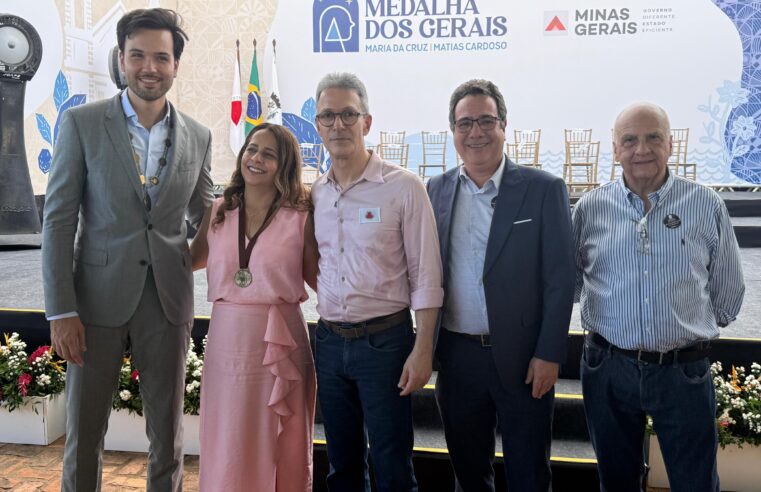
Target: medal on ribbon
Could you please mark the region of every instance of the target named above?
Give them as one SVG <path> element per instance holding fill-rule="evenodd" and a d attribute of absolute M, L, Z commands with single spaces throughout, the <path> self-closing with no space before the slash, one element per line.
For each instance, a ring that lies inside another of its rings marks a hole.
<path fill-rule="evenodd" d="M 252 283 L 252 274 L 248 268 L 243 268 L 236 271 L 234 275 L 234 281 L 235 285 L 239 287 L 244 288 L 248 286 Z"/>
<path fill-rule="evenodd" d="M 246 288 L 252 283 L 253 277 L 248 265 L 257 239 L 270 223 L 275 213 L 279 207 L 279 203 L 277 197 L 273 201 L 261 226 L 250 240 L 245 246 L 247 219 L 246 221 L 245 201 L 245 197 L 242 198 L 239 210 L 238 238 L 239 254 L 239 269 L 234 273 L 233 280 L 235 285 L 241 288 Z"/>

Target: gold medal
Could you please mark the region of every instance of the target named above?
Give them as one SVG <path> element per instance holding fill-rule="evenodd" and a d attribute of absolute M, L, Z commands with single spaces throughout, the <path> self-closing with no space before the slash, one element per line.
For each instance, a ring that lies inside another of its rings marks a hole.
<path fill-rule="evenodd" d="M 248 286 L 252 283 L 252 274 L 248 268 L 240 268 L 234 275 L 234 283 L 239 287 L 244 288 Z"/>

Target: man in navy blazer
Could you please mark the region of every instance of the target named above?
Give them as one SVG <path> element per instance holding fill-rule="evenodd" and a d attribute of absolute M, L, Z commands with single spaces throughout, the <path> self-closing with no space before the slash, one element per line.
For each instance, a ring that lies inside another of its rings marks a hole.
<path fill-rule="evenodd" d="M 506 107 L 502 94 L 492 82 L 474 79 L 457 87 L 450 100 L 449 119 L 456 149 L 465 164 L 432 179 L 427 186 L 436 217 L 444 271 L 445 302 L 440 316 L 436 354 L 439 365 L 436 394 L 459 492 L 494 491 L 495 430 L 498 424 L 502 437 L 506 478 L 510 490 L 541 491 L 551 490 L 550 451 L 554 387 L 565 352 L 574 291 L 574 268 L 569 203 L 564 181 L 548 173 L 512 163 L 504 154 Z"/>

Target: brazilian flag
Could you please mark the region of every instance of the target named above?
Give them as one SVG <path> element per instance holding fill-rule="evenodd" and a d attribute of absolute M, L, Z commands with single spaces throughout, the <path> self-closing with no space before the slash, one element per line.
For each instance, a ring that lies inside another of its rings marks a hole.
<path fill-rule="evenodd" d="M 256 49 L 254 52 L 249 81 L 248 88 L 247 107 L 245 123 L 245 134 L 247 135 L 252 129 L 263 121 L 262 114 L 262 107 L 257 62 Z"/>

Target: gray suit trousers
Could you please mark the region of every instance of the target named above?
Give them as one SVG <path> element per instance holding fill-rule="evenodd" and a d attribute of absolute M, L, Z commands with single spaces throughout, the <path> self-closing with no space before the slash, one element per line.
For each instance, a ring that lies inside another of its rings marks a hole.
<path fill-rule="evenodd" d="M 181 491 L 183 467 L 182 438 L 182 418 L 186 353 L 189 345 L 191 323 L 172 325 L 162 311 L 152 271 L 150 268 L 137 310 L 125 325 L 117 327 L 105 327 L 85 325 L 86 347 L 83 368 L 69 362 L 67 373 L 66 395 L 67 409 L 67 433 L 64 455 L 62 492 L 81 492 L 100 491 L 101 485 L 102 453 L 113 393 L 116 389 L 124 351 L 129 345 L 135 367 L 139 370 L 140 387 L 146 421 L 146 431 L 151 444 L 148 460 L 147 492 Z"/>

